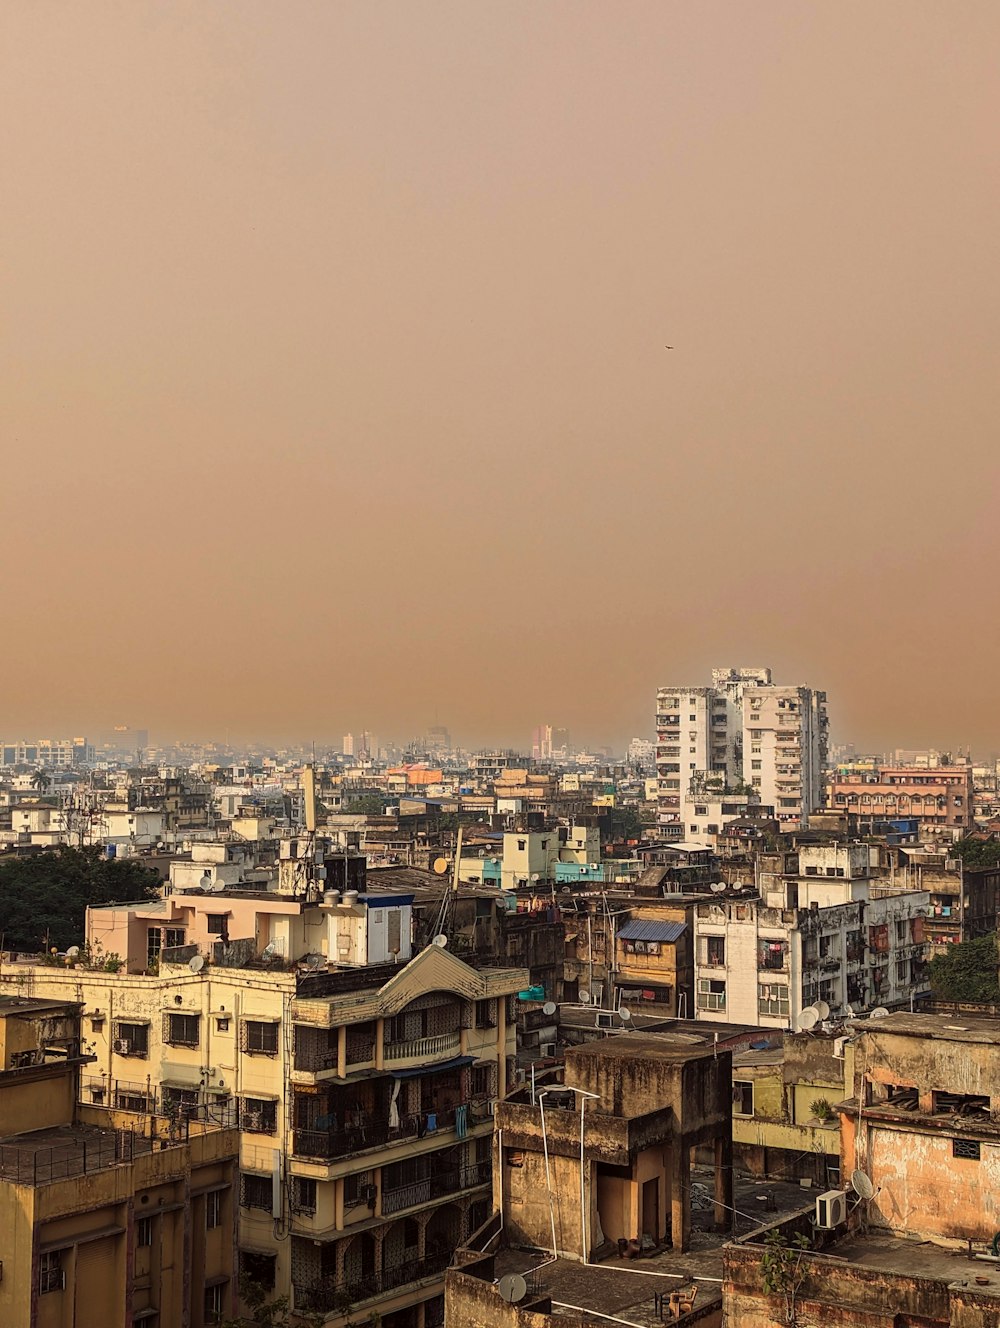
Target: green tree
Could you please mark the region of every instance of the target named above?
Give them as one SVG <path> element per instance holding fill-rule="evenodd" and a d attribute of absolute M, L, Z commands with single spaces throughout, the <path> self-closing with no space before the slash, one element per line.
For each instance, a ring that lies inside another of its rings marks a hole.
<path fill-rule="evenodd" d="M 931 987 L 935 997 L 948 1001 L 987 1004 L 1000 1002 L 1000 984 L 998 980 L 998 955 L 996 934 L 990 934 L 967 942 L 950 945 L 947 950 L 932 959 L 929 968 Z"/>
<path fill-rule="evenodd" d="M 981 867 L 991 867 L 1000 864 L 1000 840 L 994 839 L 982 840 L 977 838 L 967 837 L 959 840 L 949 848 L 949 855 L 960 858 L 965 866 L 970 868 Z"/>
<path fill-rule="evenodd" d="M 380 793 L 371 792 L 358 795 L 342 806 L 342 811 L 352 815 L 379 816 L 384 815 L 385 799 Z"/>
<path fill-rule="evenodd" d="M 52 947 L 62 950 L 84 941 L 86 907 L 90 905 L 141 899 L 157 895 L 160 882 L 156 872 L 134 859 L 106 859 L 98 847 L 62 847 L 25 857 L 0 859 L 0 931 L 4 948 L 31 952 Z"/>
<path fill-rule="evenodd" d="M 51 777 L 43 770 L 39 769 L 33 775 L 31 781 L 32 786 L 40 793 L 46 793 L 51 784 Z"/>

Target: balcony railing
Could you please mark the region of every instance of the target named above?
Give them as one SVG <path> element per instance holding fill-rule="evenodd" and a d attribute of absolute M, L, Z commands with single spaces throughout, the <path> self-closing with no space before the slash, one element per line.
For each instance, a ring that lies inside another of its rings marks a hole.
<path fill-rule="evenodd" d="M 296 1310 L 326 1313 L 338 1310 L 345 1312 L 355 1305 L 420 1280 L 441 1275 L 451 1262 L 452 1254 L 447 1251 L 389 1267 L 351 1281 L 338 1282 L 336 1278 L 320 1278 L 310 1283 L 294 1283 L 295 1305 Z"/>
<path fill-rule="evenodd" d="M 340 1130 L 295 1129 L 293 1137 L 293 1151 L 296 1156 L 324 1160 L 337 1159 L 363 1151 L 453 1130 L 460 1107 L 454 1107 L 439 1111 L 408 1114 L 400 1117 L 398 1125 L 390 1126 L 387 1120 L 373 1120 L 363 1125 Z M 488 1097 L 478 1096 L 465 1104 L 465 1123 L 468 1128 L 488 1120 Z"/>
<path fill-rule="evenodd" d="M 492 1165 L 489 1160 L 455 1170 L 433 1174 L 405 1185 L 382 1190 L 381 1203 L 382 1216 L 387 1216 L 411 1207 L 489 1183 L 492 1178 Z"/>
<path fill-rule="evenodd" d="M 384 1060 L 389 1061 L 404 1059 L 424 1059 L 444 1056 L 450 1053 L 457 1053 L 460 1048 L 460 1033 L 456 1031 L 444 1034 L 405 1041 L 385 1043 Z"/>

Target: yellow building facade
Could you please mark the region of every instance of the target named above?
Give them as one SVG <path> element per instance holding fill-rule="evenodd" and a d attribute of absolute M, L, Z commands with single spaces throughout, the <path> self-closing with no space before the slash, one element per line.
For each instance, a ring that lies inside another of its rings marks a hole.
<path fill-rule="evenodd" d="M 161 962 L 155 976 L 19 963 L 0 967 L 0 991 L 82 1003 L 82 1047 L 91 1058 L 80 1088 L 84 1103 L 181 1120 L 240 1123 L 239 1270 L 271 1297 L 288 1296 L 293 1307 L 334 1324 L 377 1309 L 386 1328 L 433 1328 L 443 1317 L 443 1274 L 454 1249 L 490 1210 L 493 1103 L 507 1090 L 507 1064 L 516 1056 L 516 997 L 529 982 L 526 970 L 471 967 L 446 949 L 431 945 L 406 964 L 327 969 L 308 973 L 208 964 L 195 973 L 188 964 Z"/>
<path fill-rule="evenodd" d="M 0 1323 L 35 1328 L 167 1328 L 181 1323 L 200 1328 L 226 1318 L 235 1310 L 235 1232 L 238 1136 L 235 1129 L 77 1104 L 80 1068 L 89 1060 L 80 1047 L 80 1006 L 74 1003 L 4 996 L 0 1002 Z"/>

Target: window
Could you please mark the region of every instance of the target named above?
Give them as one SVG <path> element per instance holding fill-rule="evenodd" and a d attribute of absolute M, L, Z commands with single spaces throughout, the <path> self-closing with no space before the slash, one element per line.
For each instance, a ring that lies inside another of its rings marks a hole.
<path fill-rule="evenodd" d="M 244 1172 L 241 1176 L 241 1188 L 240 1203 L 242 1208 L 259 1209 L 270 1212 L 272 1208 L 272 1179 L 270 1175 L 260 1175 Z"/>
<path fill-rule="evenodd" d="M 789 1017 L 789 996 L 788 987 L 783 985 L 761 983 L 758 990 L 758 1012 L 760 1016 L 781 1017 Z"/>
<path fill-rule="evenodd" d="M 495 999 L 488 999 L 476 1001 L 475 1018 L 475 1028 L 480 1029 L 491 1029 L 496 1027 L 497 1021 L 497 1003 Z"/>
<path fill-rule="evenodd" d="M 751 769 L 759 772 L 762 768 L 762 760 L 751 760 Z"/>
<path fill-rule="evenodd" d="M 754 1094 L 752 1081 L 744 1081 L 734 1080 L 732 1085 L 733 1107 L 733 1114 L 740 1116 L 752 1116 L 754 1112 Z"/>
<path fill-rule="evenodd" d="M 292 1205 L 296 1212 L 303 1214 L 314 1214 L 316 1210 L 317 1196 L 317 1183 L 314 1179 L 296 1176 L 293 1178 Z"/>
<path fill-rule="evenodd" d="M 276 1056 L 278 1052 L 279 1023 L 245 1020 L 241 1023 L 241 1049 L 251 1055 L 261 1055 Z"/>
<path fill-rule="evenodd" d="M 144 1113 L 152 1110 L 154 1105 L 153 1095 L 139 1090 L 119 1087 L 114 1093 L 114 1104 L 117 1110 Z"/>
<path fill-rule="evenodd" d="M 371 1180 L 371 1172 L 365 1171 L 351 1174 L 345 1177 L 344 1184 L 344 1200 L 345 1206 L 355 1207 L 360 1206 L 374 1207 L 375 1188 Z"/>
<path fill-rule="evenodd" d="M 244 1097 L 241 1102 L 240 1119 L 240 1127 L 244 1132 L 268 1134 L 277 1133 L 277 1102 L 273 1100 Z"/>
<path fill-rule="evenodd" d="M 275 1274 L 276 1256 L 272 1254 L 261 1253 L 242 1250 L 240 1254 L 240 1269 L 241 1277 L 255 1286 L 266 1291 L 273 1291 L 276 1281 Z"/>
<path fill-rule="evenodd" d="M 220 1033 L 227 1033 L 230 1028 L 230 1021 L 228 1017 L 219 1017 L 216 1021 L 216 1031 Z"/>
<path fill-rule="evenodd" d="M 205 1207 L 206 1229 L 215 1229 L 221 1225 L 222 1205 L 222 1191 L 214 1190 L 205 1195 Z"/>
<path fill-rule="evenodd" d="M 64 1251 L 54 1251 L 40 1254 L 39 1275 L 39 1290 L 41 1294 L 57 1291 L 62 1291 L 65 1287 L 65 1273 L 62 1266 L 62 1258 Z"/>
<path fill-rule="evenodd" d="M 153 1217 L 143 1217 L 136 1220 L 135 1231 L 136 1234 L 135 1243 L 137 1247 L 150 1247 L 153 1243 Z"/>
<path fill-rule="evenodd" d="M 144 1058 L 148 1056 L 148 1048 L 149 1028 L 148 1024 L 121 1021 L 115 1020 L 113 1027 L 113 1051 L 118 1055 L 139 1057 Z"/>
<path fill-rule="evenodd" d="M 952 1138 L 953 1157 L 969 1160 L 980 1160 L 980 1142 L 976 1140 L 959 1138 Z"/>
<path fill-rule="evenodd" d="M 164 938 L 164 948 L 180 947 L 185 944 L 185 930 L 182 928 L 166 928 Z"/>
<path fill-rule="evenodd" d="M 196 1014 L 167 1013 L 165 1017 L 164 1040 L 168 1045 L 198 1047 L 200 1040 L 200 1016 Z"/>
<path fill-rule="evenodd" d="M 698 978 L 697 1008 L 708 1011 L 720 1011 L 726 1009 L 726 981 Z"/>
<path fill-rule="evenodd" d="M 225 1310 L 226 1291 L 227 1282 L 223 1281 L 206 1285 L 204 1293 L 204 1316 L 206 1324 L 220 1323 Z"/>
<path fill-rule="evenodd" d="M 703 953 L 703 961 L 707 966 L 720 967 L 725 966 L 725 958 L 726 938 L 722 936 L 708 936 L 703 939 L 704 948 Z"/>
<path fill-rule="evenodd" d="M 228 914 L 207 914 L 206 919 L 207 930 L 209 934 L 220 935 L 228 931 Z"/>

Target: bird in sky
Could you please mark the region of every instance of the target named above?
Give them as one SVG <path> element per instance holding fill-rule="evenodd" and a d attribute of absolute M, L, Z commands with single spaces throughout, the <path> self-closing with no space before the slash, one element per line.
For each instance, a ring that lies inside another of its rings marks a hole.
<path fill-rule="evenodd" d="M 665 348 L 669 350 L 673 350 L 675 348 L 671 345 L 666 345 Z"/>

